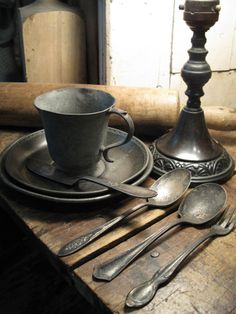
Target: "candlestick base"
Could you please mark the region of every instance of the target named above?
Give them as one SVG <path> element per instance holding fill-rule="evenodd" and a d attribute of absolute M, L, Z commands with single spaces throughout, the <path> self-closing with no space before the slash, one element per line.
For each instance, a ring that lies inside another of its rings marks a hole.
<path fill-rule="evenodd" d="M 185 168 L 191 171 L 192 177 L 192 183 L 221 182 L 225 181 L 233 175 L 234 171 L 234 162 L 232 158 L 222 146 L 222 145 L 212 138 L 209 133 L 205 123 L 204 113 L 202 109 L 192 109 L 185 107 L 181 112 L 180 116 L 175 128 L 166 134 L 157 139 L 150 145 L 150 149 L 153 155 L 154 161 L 154 165 L 153 172 L 160 175 L 177 168 Z"/>
<path fill-rule="evenodd" d="M 234 169 L 234 162 L 230 155 L 222 147 L 222 154 L 217 158 L 212 160 L 206 161 L 194 162 L 183 160 L 178 160 L 160 153 L 157 148 L 158 140 L 157 140 L 152 144 L 150 145 L 150 149 L 153 155 L 154 163 L 153 172 L 160 176 L 174 169 L 179 168 L 184 168 L 190 170 L 192 175 L 192 183 L 198 184 L 202 183 L 213 182 L 223 182 L 229 179 L 233 175 Z"/>

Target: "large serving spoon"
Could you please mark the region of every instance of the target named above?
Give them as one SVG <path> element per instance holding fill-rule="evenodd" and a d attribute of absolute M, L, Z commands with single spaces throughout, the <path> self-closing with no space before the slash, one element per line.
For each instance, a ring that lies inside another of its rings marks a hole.
<path fill-rule="evenodd" d="M 113 182 L 105 178 L 85 175 L 83 176 L 73 175 L 69 175 L 64 172 L 60 169 L 56 167 L 54 163 L 50 164 L 42 160 L 33 158 L 28 158 L 26 161 L 26 167 L 32 172 L 40 176 L 55 182 L 65 185 L 70 186 L 70 187 L 76 184 L 82 180 L 89 181 L 119 192 L 132 197 L 143 198 L 148 198 L 153 197 L 157 194 L 156 191 L 140 186 L 131 185 L 131 184 Z"/>
<path fill-rule="evenodd" d="M 179 217 L 152 234 L 136 246 L 111 259 L 104 263 L 94 267 L 93 276 L 98 279 L 109 281 L 115 277 L 149 246 L 167 231 L 177 225 L 185 223 L 196 225 L 203 224 L 213 219 L 221 213 L 227 198 L 225 189 L 221 186 L 215 183 L 207 183 L 195 187 L 182 201 L 179 207 L 178 212 Z"/>
<path fill-rule="evenodd" d="M 87 245 L 91 242 L 99 237 L 109 230 L 113 228 L 126 218 L 138 210 L 145 207 L 165 207 L 170 205 L 174 203 L 185 193 L 189 186 L 191 181 L 191 174 L 188 170 L 184 169 L 175 169 L 165 174 L 158 179 L 150 188 L 158 193 L 155 197 L 148 199 L 134 207 L 127 210 L 121 215 L 114 218 L 110 220 L 104 224 L 99 226 L 95 229 L 86 234 L 79 237 L 71 241 L 61 248 L 58 253 L 58 256 L 66 256 L 75 252 Z"/>

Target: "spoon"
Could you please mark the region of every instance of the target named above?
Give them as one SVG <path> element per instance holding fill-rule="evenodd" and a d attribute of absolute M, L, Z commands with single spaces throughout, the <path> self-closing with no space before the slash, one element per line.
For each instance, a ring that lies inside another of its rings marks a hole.
<path fill-rule="evenodd" d="M 112 228 L 117 225 L 126 218 L 138 210 L 145 207 L 163 207 L 168 206 L 176 202 L 185 192 L 188 188 L 190 184 L 191 180 L 191 174 L 188 170 L 184 169 L 175 169 L 165 174 L 158 179 L 154 183 L 150 188 L 154 191 L 159 192 L 156 196 L 148 199 L 134 207 L 129 209 L 121 215 L 114 218 L 110 220 L 104 224 L 99 226 L 93 230 L 88 233 L 77 238 L 71 241 L 64 246 L 60 249 L 57 255 L 62 257 L 73 253 L 84 247 L 94 240 L 96 239 Z"/>
<path fill-rule="evenodd" d="M 72 176 L 65 173 L 61 170 L 56 167 L 55 164 L 50 164 L 42 160 L 37 159 L 33 158 L 28 158 L 26 164 L 27 168 L 34 173 L 40 176 L 55 182 L 68 186 L 72 186 L 82 180 L 90 181 L 91 182 L 104 186 L 108 188 L 122 193 L 133 197 L 144 198 L 154 197 L 157 193 L 154 191 L 144 187 L 140 186 L 135 186 L 130 184 L 120 183 L 116 183 L 104 178 L 100 178 L 93 176 Z"/>
<path fill-rule="evenodd" d="M 223 187 L 215 183 L 207 183 L 195 187 L 182 201 L 179 207 L 178 212 L 179 217 L 163 227 L 159 231 L 155 232 L 134 247 L 118 255 L 102 264 L 94 267 L 93 276 L 98 279 L 109 281 L 116 277 L 116 276 L 149 246 L 167 231 L 177 225 L 185 223 L 195 225 L 199 225 L 208 222 L 220 214 L 226 201 L 226 192 Z"/>
<path fill-rule="evenodd" d="M 156 293 L 159 287 L 171 279 L 172 276 L 188 256 L 201 244 L 208 239 L 212 237 L 220 236 L 224 236 L 230 233 L 233 229 L 236 222 L 236 217 L 232 218 L 236 208 L 228 206 L 225 210 L 224 214 L 217 223 L 212 226 L 209 231 L 201 236 L 191 243 L 178 255 L 164 267 L 156 272 L 151 279 L 144 282 L 131 290 L 127 296 L 126 301 L 126 305 L 129 307 L 140 307 L 145 305 L 152 300 Z"/>

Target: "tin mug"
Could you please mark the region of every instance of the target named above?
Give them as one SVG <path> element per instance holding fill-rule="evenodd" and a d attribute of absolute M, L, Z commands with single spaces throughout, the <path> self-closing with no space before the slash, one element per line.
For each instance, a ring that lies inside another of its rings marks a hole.
<path fill-rule="evenodd" d="M 120 109 L 114 108 L 115 102 L 115 98 L 108 93 L 99 90 L 87 88 L 65 88 L 50 91 L 36 97 L 34 104 L 38 110 L 44 127 L 49 154 L 58 167 L 65 172 L 81 175 L 89 175 L 98 176 L 103 172 L 105 167 L 103 159 L 108 162 L 112 162 L 109 157 L 109 150 L 127 143 L 132 138 L 134 131 L 134 124 L 127 112 Z M 109 118 L 111 114 L 115 114 L 123 118 L 127 125 L 127 136 L 122 140 L 104 147 L 108 126 Z"/>

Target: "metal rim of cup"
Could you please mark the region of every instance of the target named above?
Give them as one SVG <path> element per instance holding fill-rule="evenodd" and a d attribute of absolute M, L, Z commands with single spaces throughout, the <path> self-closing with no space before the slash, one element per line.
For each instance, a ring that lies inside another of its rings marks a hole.
<path fill-rule="evenodd" d="M 94 115 L 108 111 L 111 108 L 115 105 L 115 98 L 110 94 L 104 91 L 92 88 L 80 88 L 72 87 L 68 87 L 66 88 L 54 89 L 39 95 L 35 98 L 34 102 L 34 106 L 39 110 L 56 114 L 61 115 L 74 116 L 79 115 L 77 114 L 87 116 Z M 68 90 L 78 91 L 82 91 L 97 92 L 104 95 L 108 96 L 112 101 L 111 105 L 104 109 L 86 113 L 87 112 L 73 113 L 74 112 L 69 113 L 65 111 L 66 112 L 61 112 L 53 110 L 49 110 L 49 109 L 44 107 L 45 100 L 43 100 L 45 97 L 56 92 L 70 91 Z"/>

